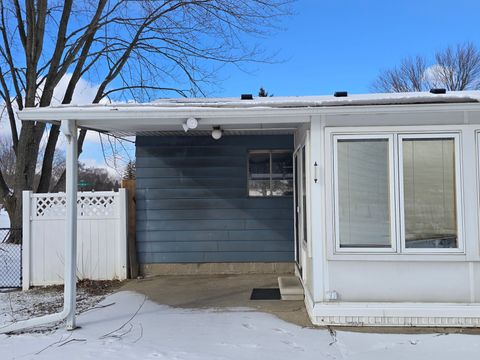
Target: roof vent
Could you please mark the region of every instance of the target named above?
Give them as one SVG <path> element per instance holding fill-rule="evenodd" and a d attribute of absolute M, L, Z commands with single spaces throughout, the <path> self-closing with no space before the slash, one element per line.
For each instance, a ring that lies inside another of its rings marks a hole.
<path fill-rule="evenodd" d="M 241 100 L 253 100 L 253 95 L 251 94 L 241 94 Z"/>
<path fill-rule="evenodd" d="M 348 92 L 346 91 L 337 91 L 334 93 L 334 97 L 346 97 L 348 96 Z"/>
<path fill-rule="evenodd" d="M 444 88 L 432 88 L 430 91 L 430 93 L 435 94 L 446 94 L 446 89 Z"/>

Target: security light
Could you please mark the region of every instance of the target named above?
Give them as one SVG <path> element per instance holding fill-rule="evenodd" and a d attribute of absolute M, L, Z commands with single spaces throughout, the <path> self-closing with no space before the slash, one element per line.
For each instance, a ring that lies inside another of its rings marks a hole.
<path fill-rule="evenodd" d="M 198 124 L 198 122 L 195 118 L 191 117 L 187 119 L 185 123 L 182 124 L 182 126 L 185 132 L 189 131 L 188 130 L 197 128 Z"/>
<path fill-rule="evenodd" d="M 223 132 L 219 126 L 218 127 L 214 127 L 212 131 L 212 135 L 213 139 L 218 140 L 222 137 L 223 133 Z"/>

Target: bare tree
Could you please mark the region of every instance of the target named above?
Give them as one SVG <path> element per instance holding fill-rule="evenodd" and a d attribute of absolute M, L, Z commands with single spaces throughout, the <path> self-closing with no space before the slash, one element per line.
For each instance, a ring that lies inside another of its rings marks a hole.
<path fill-rule="evenodd" d="M 0 136 L 0 171 L 3 175 L 5 181 L 10 189 L 13 185 L 15 180 L 16 160 L 16 155 L 12 145 L 12 141 L 11 138 L 4 136 Z M 63 150 L 57 150 L 54 155 L 54 158 L 52 164 L 52 182 L 58 181 L 65 169 L 65 154 Z M 43 159 L 39 158 L 39 160 L 35 176 L 34 187 L 37 186 L 40 178 L 40 165 Z M 43 155 L 45 148 L 45 144 L 41 144 L 39 154 Z"/>
<path fill-rule="evenodd" d="M 401 92 L 426 91 L 434 87 L 441 87 L 451 91 L 458 90 L 473 90 L 480 89 L 480 51 L 471 43 L 459 44 L 454 47 L 450 46 L 440 51 L 436 52 L 433 63 L 429 63 L 425 57 L 419 56 L 402 60 L 400 66 L 382 71 L 372 85 L 373 91 L 386 92 Z"/>
<path fill-rule="evenodd" d="M 84 164 L 80 162 L 79 165 L 79 186 L 82 191 L 105 191 L 118 190 L 118 181 L 108 173 L 108 172 L 105 168 L 88 167 Z"/>
<path fill-rule="evenodd" d="M 273 97 L 273 94 L 271 94 L 262 87 L 261 86 L 258 92 L 258 97 Z"/>
<path fill-rule="evenodd" d="M 217 68 L 225 64 L 241 65 L 247 61 L 268 61 L 269 57 L 256 45 L 249 46 L 243 41 L 248 35 L 260 38 L 276 27 L 279 20 L 288 13 L 289 0 L 251 0 L 247 1 L 227 0 L 116 0 L 55 1 L 41 0 L 0 0 L 0 94 L 6 110 L 5 121 L 9 122 L 13 149 L 16 156 L 16 166 L 13 182 L 10 186 L 0 170 L 0 196 L 9 214 L 12 226 L 21 226 L 21 190 L 45 192 L 52 188 L 59 188 L 64 180 L 64 175 L 59 177 L 59 184 L 51 184 L 59 132 L 59 125 L 47 125 L 42 122 L 26 122 L 18 126 L 14 112 L 29 107 L 46 107 L 54 103 L 71 104 L 80 79 L 87 79 L 99 85 L 91 103 L 111 100 L 132 99 L 140 102 L 172 92 L 179 96 L 204 95 L 203 87 L 214 81 Z M 68 74 L 68 84 L 62 93 L 58 93 L 57 85 Z M 79 154 L 81 153 L 87 130 L 81 129 L 79 133 Z M 34 181 L 40 159 L 40 165 L 38 186 Z M 43 151 L 40 146 L 41 141 L 47 141 Z"/>

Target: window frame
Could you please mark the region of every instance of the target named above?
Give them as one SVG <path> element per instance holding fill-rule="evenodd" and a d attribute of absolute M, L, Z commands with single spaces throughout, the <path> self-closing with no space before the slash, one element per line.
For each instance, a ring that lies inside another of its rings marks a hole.
<path fill-rule="evenodd" d="M 393 134 L 383 133 L 370 133 L 368 134 L 333 134 L 332 140 L 333 150 L 332 168 L 333 182 L 333 200 L 334 212 L 333 216 L 334 222 L 333 226 L 335 249 L 335 253 L 378 253 L 389 254 L 396 253 L 398 248 L 397 231 L 397 218 L 395 184 L 396 173 L 395 154 L 395 139 Z M 388 144 L 389 152 L 388 156 L 389 164 L 389 192 L 390 224 L 390 247 L 381 248 L 369 247 L 340 247 L 339 214 L 338 157 L 338 140 L 363 140 L 361 139 L 370 140 L 381 139 L 388 140 Z"/>
<path fill-rule="evenodd" d="M 246 189 L 247 197 L 250 198 L 262 199 L 269 198 L 284 198 L 293 197 L 293 164 L 293 150 L 289 149 L 248 149 L 247 152 L 247 176 Z M 273 195 L 272 188 L 272 154 L 287 154 L 291 154 L 292 160 L 292 195 Z M 270 195 L 260 196 L 250 195 L 250 154 L 269 154 L 269 173 Z"/>
<path fill-rule="evenodd" d="M 464 253 L 463 228 L 463 211 L 461 161 L 461 148 L 460 144 L 461 138 L 459 132 L 417 132 L 413 133 L 396 133 L 398 145 L 398 173 L 399 211 L 399 218 L 400 230 L 399 234 L 400 242 L 400 252 L 404 254 L 419 254 Z M 403 173 L 404 175 L 403 160 L 403 140 L 407 139 L 453 139 L 454 140 L 455 182 L 455 194 L 457 237 L 457 247 L 453 248 L 410 248 L 406 247 L 405 228 L 404 188 Z"/>
<path fill-rule="evenodd" d="M 464 185 L 463 164 L 465 160 L 463 152 L 465 147 L 470 145 L 469 139 L 464 139 L 465 132 L 473 131 L 479 136 L 474 138 L 478 143 L 475 149 L 480 149 L 480 129 L 476 126 L 472 127 L 458 126 L 440 126 L 431 125 L 427 126 L 375 126 L 355 127 L 347 126 L 341 127 L 329 126 L 325 128 L 324 154 L 326 183 L 325 194 L 325 199 L 327 206 L 325 215 L 326 219 L 327 251 L 327 258 L 331 260 L 369 260 L 388 261 L 392 260 L 405 261 L 464 261 L 466 257 L 467 245 L 465 235 L 466 230 L 464 204 L 465 200 L 464 193 Z M 385 137 L 391 135 L 394 140 L 394 170 L 396 214 L 395 225 L 396 251 L 387 252 L 378 251 L 374 248 L 339 248 L 337 229 L 338 220 L 335 215 L 337 206 L 338 196 L 336 192 L 336 158 L 337 146 L 335 138 Z M 404 214 L 399 211 L 401 206 L 400 201 L 400 170 L 399 141 L 400 135 L 409 138 L 416 136 L 420 138 L 430 138 L 434 137 L 455 139 L 455 162 L 458 248 L 430 249 L 412 248 L 406 249 L 402 246 L 401 231 Z M 480 174 L 475 181 L 480 183 Z M 329 205 L 333 211 L 328 211 Z M 479 151 L 476 155 L 480 159 Z M 476 161 L 475 166 L 480 167 Z M 480 220 L 476 225 L 480 226 Z"/>

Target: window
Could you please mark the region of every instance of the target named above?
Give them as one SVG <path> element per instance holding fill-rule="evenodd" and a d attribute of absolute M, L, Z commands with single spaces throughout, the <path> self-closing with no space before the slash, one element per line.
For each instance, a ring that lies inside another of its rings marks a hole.
<path fill-rule="evenodd" d="M 392 238 L 391 231 L 392 227 L 391 194 L 391 171 L 390 158 L 391 139 L 383 137 L 384 138 L 337 138 L 337 157 L 336 161 L 337 167 L 337 202 L 336 206 L 337 228 L 337 241 L 340 248 L 392 248 Z"/>
<path fill-rule="evenodd" d="M 456 197 L 455 148 L 455 138 L 429 138 L 418 137 L 413 138 L 401 136 L 401 143 L 403 162 L 403 181 L 404 239 L 406 248 L 457 248 L 457 220 Z"/>
<path fill-rule="evenodd" d="M 293 165 L 292 152 L 287 150 L 255 150 L 249 152 L 248 171 L 248 192 L 249 196 L 256 197 L 281 196 L 291 196 L 293 193 Z"/>
<path fill-rule="evenodd" d="M 459 134 L 393 134 L 345 135 L 334 135 L 334 202 L 335 210 L 334 227 L 337 251 L 390 251 L 411 253 L 416 252 L 436 252 L 461 250 L 459 223 L 458 154 Z"/>

